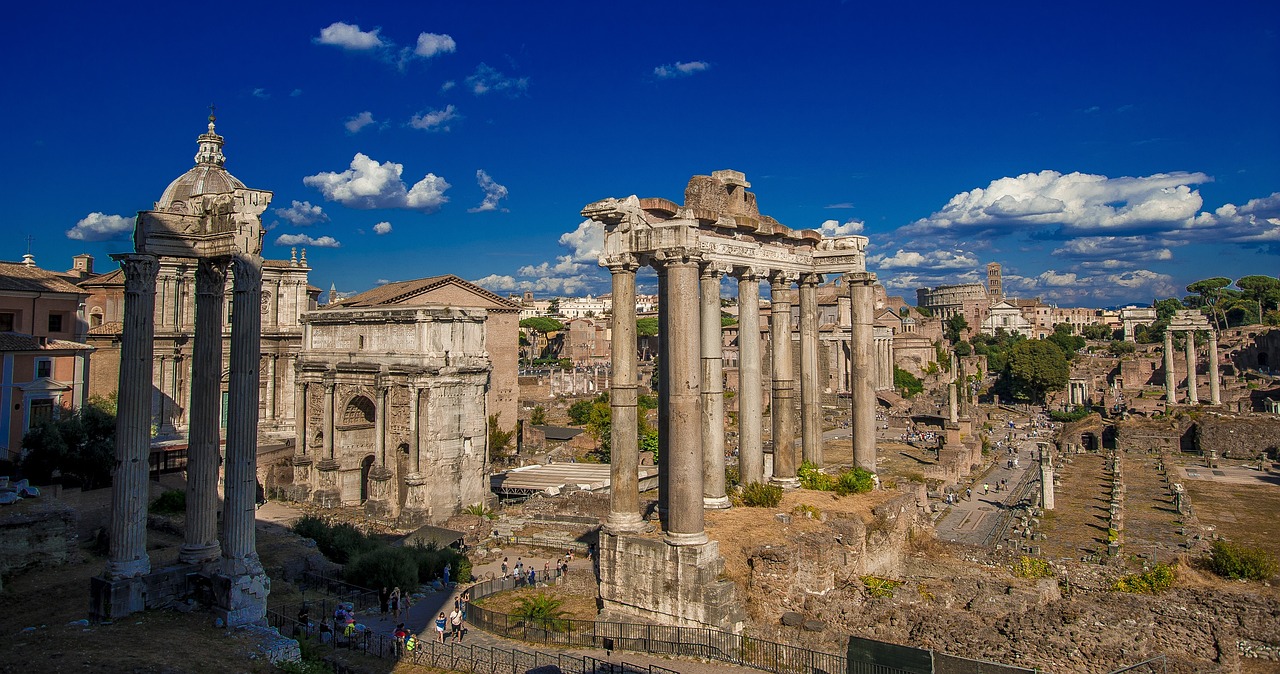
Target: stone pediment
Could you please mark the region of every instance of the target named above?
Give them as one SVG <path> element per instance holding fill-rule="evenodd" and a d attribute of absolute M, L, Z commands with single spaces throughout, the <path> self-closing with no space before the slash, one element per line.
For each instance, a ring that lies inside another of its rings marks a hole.
<path fill-rule="evenodd" d="M 72 388 L 67 384 L 62 383 L 46 377 L 47 378 L 39 378 L 18 388 L 24 393 L 59 392 L 69 391 Z"/>

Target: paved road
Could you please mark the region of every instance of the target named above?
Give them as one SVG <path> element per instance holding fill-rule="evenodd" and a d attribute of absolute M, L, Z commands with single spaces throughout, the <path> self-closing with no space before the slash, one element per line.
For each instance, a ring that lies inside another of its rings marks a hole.
<path fill-rule="evenodd" d="M 996 449 L 992 463 L 985 472 L 974 476 L 971 484 L 972 496 L 967 499 L 962 496 L 936 523 L 937 537 L 942 540 L 973 545 L 984 545 L 993 531 L 1003 523 L 1003 515 L 1013 503 L 1013 489 L 1028 471 L 1038 471 L 1038 461 L 1036 457 L 1036 442 L 1046 440 L 1043 428 L 1039 437 L 1016 440 L 1019 468 L 1007 468 L 1007 460 L 1011 457 L 1005 448 Z M 983 493 L 982 486 L 987 483 L 993 487 L 1002 480 L 1007 480 L 1008 490 Z"/>

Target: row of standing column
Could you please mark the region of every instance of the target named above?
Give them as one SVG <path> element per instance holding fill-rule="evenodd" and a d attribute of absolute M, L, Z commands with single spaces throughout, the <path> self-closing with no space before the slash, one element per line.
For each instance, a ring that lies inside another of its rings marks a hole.
<path fill-rule="evenodd" d="M 694 253 L 680 250 L 656 254 L 661 300 L 660 325 L 659 425 L 661 448 L 660 508 L 666 515 L 666 541 L 676 546 L 706 542 L 702 509 L 728 507 L 724 478 L 724 408 L 720 311 L 720 281 L 727 268 L 702 263 Z M 638 425 L 635 328 L 635 274 L 640 262 L 632 255 L 618 255 L 609 260 L 613 288 L 611 425 L 611 502 L 607 528 L 614 533 L 635 532 L 644 527 L 639 511 L 637 438 Z M 739 308 L 739 467 L 742 483 L 764 482 L 762 367 L 759 314 L 759 281 L 766 276 L 760 269 L 737 269 Z M 775 271 L 768 275 L 772 292 L 770 323 L 772 348 L 771 414 L 774 455 L 773 481 L 789 488 L 797 485 L 795 389 L 792 360 L 791 287 L 796 275 Z M 872 349 L 873 274 L 859 273 L 849 275 L 854 319 L 852 361 L 855 464 L 875 472 L 874 419 L 875 360 Z M 822 465 L 822 436 L 817 359 L 817 290 L 820 274 L 800 275 L 800 429 L 804 460 Z"/>
<path fill-rule="evenodd" d="M 190 564 L 222 560 L 222 572 L 230 574 L 262 573 L 255 549 L 256 447 L 259 384 L 261 261 L 256 255 L 200 260 L 197 272 L 197 300 L 191 395 L 191 423 L 188 456 L 187 528 L 179 559 Z M 148 254 L 115 255 L 125 275 L 125 299 L 117 421 L 116 463 L 112 491 L 112 521 L 106 576 L 112 580 L 148 575 L 151 563 L 146 552 L 147 475 L 150 445 L 153 324 L 158 258 Z M 227 267 L 233 267 L 233 312 L 236 319 L 232 325 L 223 528 L 220 541 L 216 527 L 219 456 L 219 425 L 223 292 Z"/>
<path fill-rule="evenodd" d="M 1195 341 L 1194 332 L 1187 329 L 1184 333 L 1185 341 L 1185 355 L 1187 370 L 1187 404 L 1194 405 L 1199 404 L 1197 385 Z M 1176 381 L 1174 369 L 1174 350 L 1172 338 L 1173 330 L 1166 330 L 1164 336 L 1164 359 L 1166 400 L 1168 404 L 1177 404 Z M 1219 405 L 1221 401 L 1220 396 L 1217 337 L 1215 332 L 1209 330 L 1208 341 L 1208 372 L 1210 388 L 1210 405 Z"/>

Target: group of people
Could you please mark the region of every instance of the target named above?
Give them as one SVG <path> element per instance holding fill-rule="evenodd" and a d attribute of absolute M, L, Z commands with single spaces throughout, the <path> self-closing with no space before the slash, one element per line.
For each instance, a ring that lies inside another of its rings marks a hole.
<path fill-rule="evenodd" d="M 453 610 L 447 615 L 441 610 L 435 622 L 435 628 L 439 636 L 439 643 L 445 643 L 447 630 L 449 637 L 461 644 L 466 631 L 463 627 L 463 621 L 465 620 L 466 604 L 469 599 L 468 593 L 464 593 L 461 597 L 455 598 Z"/>
<path fill-rule="evenodd" d="M 402 593 L 401 589 L 397 586 L 392 590 L 388 591 L 387 587 L 383 586 L 380 591 L 379 596 L 381 614 L 385 615 L 390 612 L 396 620 L 400 619 L 401 613 L 408 609 L 410 601 L 409 593 Z"/>

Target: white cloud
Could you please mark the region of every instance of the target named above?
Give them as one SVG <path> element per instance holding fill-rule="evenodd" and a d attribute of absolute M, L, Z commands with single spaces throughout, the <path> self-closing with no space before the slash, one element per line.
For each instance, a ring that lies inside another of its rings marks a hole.
<path fill-rule="evenodd" d="M 329 216 L 325 214 L 320 206 L 312 204 L 308 201 L 301 201 L 293 200 L 289 207 L 274 209 L 277 215 L 296 226 L 306 226 L 320 222 L 329 222 Z"/>
<path fill-rule="evenodd" d="M 297 97 L 302 95 L 303 91 L 299 88 L 294 88 L 290 94 L 291 97 Z"/>
<path fill-rule="evenodd" d="M 708 70 L 711 65 L 704 61 L 693 61 L 691 62 L 678 62 L 671 64 L 660 65 L 654 69 L 654 75 L 664 79 L 690 76 L 694 74 Z"/>
<path fill-rule="evenodd" d="M 449 122 L 459 118 L 454 105 L 450 104 L 442 110 L 434 110 L 413 115 L 408 125 L 415 129 L 434 131 L 450 131 Z"/>
<path fill-rule="evenodd" d="M 854 208 L 854 204 L 851 202 L 841 202 L 837 203 L 831 204 L 824 206 L 825 209 L 849 209 Z"/>
<path fill-rule="evenodd" d="M 1246 244 L 1267 244 L 1274 250 L 1280 251 L 1280 192 L 1276 192 L 1266 197 L 1253 199 L 1241 207 L 1228 203 L 1217 209 L 1212 213 L 1201 213 L 1195 220 L 1195 230 L 1209 240 Z"/>
<path fill-rule="evenodd" d="M 1186 228 L 1192 226 L 1196 213 L 1203 203 L 1199 192 L 1190 186 L 1210 182 L 1211 178 L 1202 173 L 1175 172 L 1139 177 L 1109 178 L 1105 176 L 1077 173 L 1063 174 L 1050 170 L 993 180 L 989 185 L 956 195 L 939 211 L 900 229 L 899 233 L 912 236 L 934 236 L 952 233 L 996 230 L 1025 231 L 1055 228 L 1065 234 L 1094 234 Z"/>
<path fill-rule="evenodd" d="M 1142 236 L 1087 236 L 1070 239 L 1053 251 L 1053 255 L 1061 255 L 1076 258 L 1100 258 L 1121 259 L 1131 261 L 1166 261 L 1174 258 L 1170 248 L 1158 246 L 1156 237 Z"/>
<path fill-rule="evenodd" d="M 528 84 L 528 78 L 515 78 L 509 77 L 484 63 L 480 63 L 473 74 L 467 77 L 465 81 L 474 94 L 481 95 L 492 91 L 504 93 L 510 96 L 517 96 L 527 90 Z"/>
<path fill-rule="evenodd" d="M 446 34 L 437 34 L 424 32 L 419 34 L 414 52 L 417 57 L 430 58 L 438 54 L 447 53 L 452 53 L 456 51 L 456 44 L 453 38 Z"/>
<path fill-rule="evenodd" d="M 976 257 L 966 251 L 954 251 L 938 250 L 922 252 L 899 249 L 892 255 L 882 254 L 867 256 L 867 266 L 885 270 L 904 269 L 944 270 L 951 269 L 972 269 L 977 267 L 979 263 Z"/>
<path fill-rule="evenodd" d="M 355 116 L 348 119 L 344 124 L 345 127 L 349 133 L 357 133 L 365 127 L 375 122 L 370 111 L 364 111 Z"/>
<path fill-rule="evenodd" d="M 569 250 L 568 254 L 559 256 L 555 260 L 520 267 L 515 275 L 491 275 L 475 282 L 493 291 L 529 290 L 542 293 L 578 294 L 584 292 L 600 292 L 608 287 L 608 275 L 599 268 L 598 262 L 603 246 L 603 227 L 588 218 L 581 222 L 574 230 L 560 235 L 559 244 Z"/>
<path fill-rule="evenodd" d="M 842 224 L 833 219 L 826 220 L 819 226 L 818 230 L 825 236 L 831 236 L 835 237 L 842 236 L 857 235 L 862 233 L 864 229 L 864 222 L 855 218 L 848 220 Z"/>
<path fill-rule="evenodd" d="M 107 215 L 101 212 L 92 212 L 77 222 L 74 227 L 66 231 L 66 236 L 71 239 L 85 241 L 101 241 L 125 238 L 134 231 L 135 218 L 116 215 Z"/>
<path fill-rule="evenodd" d="M 387 45 L 379 35 L 380 29 L 375 28 L 371 31 L 361 31 L 358 25 L 341 22 L 336 22 L 321 30 L 320 35 L 313 39 L 317 44 L 336 46 L 347 50 L 362 51 L 379 48 Z"/>
<path fill-rule="evenodd" d="M 390 233 L 392 230 L 392 225 L 388 222 L 385 221 L 374 224 L 373 231 L 378 235 L 384 235 Z"/>
<path fill-rule="evenodd" d="M 340 242 L 330 236 L 323 236 L 316 238 L 303 234 L 282 234 L 275 241 L 275 245 L 282 246 L 308 246 L 326 248 L 337 248 L 341 246 Z"/>
<path fill-rule="evenodd" d="M 403 165 L 391 162 L 380 163 L 361 153 L 356 153 L 348 170 L 340 173 L 332 172 L 323 172 L 303 178 L 304 184 L 319 189 L 326 199 L 338 202 L 348 207 L 362 209 L 387 208 L 401 208 L 431 212 L 436 210 L 449 200 L 443 193 L 450 187 L 444 178 L 429 173 L 409 189 L 402 179 Z"/>
<path fill-rule="evenodd" d="M 270 94 L 263 88 L 256 88 L 252 90 L 252 95 L 257 98 L 264 99 L 270 99 Z"/>
<path fill-rule="evenodd" d="M 441 85 L 440 90 L 441 93 L 448 92 L 456 86 L 456 82 L 453 80 L 447 80 Z"/>
<path fill-rule="evenodd" d="M 499 202 L 508 197 L 508 189 L 504 186 L 495 182 L 484 170 L 477 170 L 476 174 L 478 183 L 485 195 L 480 205 L 467 211 L 471 213 L 500 210 L 506 212 L 505 208 L 499 208 Z"/>

